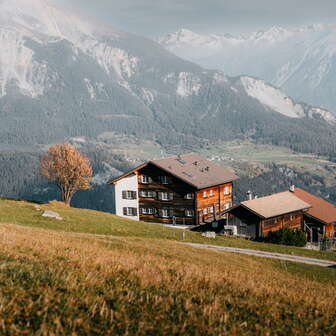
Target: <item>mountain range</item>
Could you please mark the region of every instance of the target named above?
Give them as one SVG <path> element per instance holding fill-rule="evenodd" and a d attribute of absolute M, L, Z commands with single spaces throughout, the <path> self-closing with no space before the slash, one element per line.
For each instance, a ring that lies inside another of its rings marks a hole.
<path fill-rule="evenodd" d="M 168 50 L 181 57 L 194 62 L 206 68 L 220 69 L 230 76 L 237 76 L 243 74 L 251 75 L 263 79 L 269 83 L 284 90 L 298 101 L 304 101 L 310 104 L 323 107 L 336 113 L 336 24 L 315 24 L 293 29 L 287 29 L 280 27 L 273 27 L 268 30 L 234 36 L 229 34 L 218 35 L 214 34 L 199 34 L 186 29 L 182 29 L 172 34 L 168 34 L 158 40 Z"/>
<path fill-rule="evenodd" d="M 31 154 L 38 158 L 39 153 L 52 143 L 75 140 L 82 146 L 90 149 L 98 170 L 111 166 L 102 162 L 102 155 L 98 154 L 101 143 L 113 148 L 114 141 L 118 136 L 152 140 L 168 150 L 182 151 L 212 142 L 247 138 L 253 141 L 285 146 L 297 151 L 333 156 L 336 147 L 334 115 L 326 109 L 295 101 L 283 91 L 257 78 L 246 76 L 231 77 L 222 71 L 210 70 L 176 56 L 154 41 L 118 30 L 110 26 L 79 17 L 56 7 L 46 0 L 0 0 L 0 144 L 0 161 L 6 168 L 0 186 L 1 193 L 7 195 L 9 181 L 17 181 L 19 177 L 26 176 L 27 166 Z M 31 190 L 29 183 L 16 182 L 9 195 L 16 196 L 22 194 L 22 188 Z M 96 171 L 99 177 L 103 172 Z M 24 160 L 18 159 L 24 155 Z"/>

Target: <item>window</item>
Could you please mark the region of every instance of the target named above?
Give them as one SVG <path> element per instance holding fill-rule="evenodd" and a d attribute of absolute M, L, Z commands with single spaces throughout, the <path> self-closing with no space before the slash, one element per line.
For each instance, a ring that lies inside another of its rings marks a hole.
<path fill-rule="evenodd" d="M 290 217 L 291 222 L 294 218 L 294 216 L 292 214 Z"/>
<path fill-rule="evenodd" d="M 206 215 L 208 214 L 208 209 L 206 208 L 204 209 L 203 210 L 203 214 Z"/>
<path fill-rule="evenodd" d="M 193 199 L 194 198 L 194 194 L 193 193 L 189 193 L 185 195 L 185 199 Z"/>
<path fill-rule="evenodd" d="M 122 194 L 122 198 L 126 200 L 133 200 L 137 199 L 137 192 L 135 191 L 123 191 Z"/>
<path fill-rule="evenodd" d="M 173 193 L 165 192 L 159 192 L 158 195 L 159 200 L 165 201 L 169 201 L 173 200 L 174 196 L 173 196 L 174 194 Z"/>
<path fill-rule="evenodd" d="M 164 218 L 168 218 L 173 216 L 173 211 L 168 209 L 162 209 L 161 212 L 161 216 Z"/>
<path fill-rule="evenodd" d="M 147 190 L 143 190 L 141 191 L 140 192 L 140 196 L 144 198 L 155 198 L 156 196 L 156 192 L 154 191 Z"/>
<path fill-rule="evenodd" d="M 207 191 L 204 191 L 203 194 L 203 198 L 207 198 Z"/>
<path fill-rule="evenodd" d="M 209 207 L 208 209 L 208 213 L 213 214 L 214 212 L 214 207 Z"/>
<path fill-rule="evenodd" d="M 228 210 L 231 206 L 231 202 L 228 202 L 224 204 L 224 210 Z"/>
<path fill-rule="evenodd" d="M 141 210 L 142 214 L 147 215 L 151 215 L 155 214 L 155 209 L 153 208 L 142 208 Z"/>
<path fill-rule="evenodd" d="M 160 183 L 163 184 L 170 184 L 171 182 L 171 181 L 170 177 L 166 176 L 160 176 L 159 179 Z"/>
<path fill-rule="evenodd" d="M 193 217 L 194 215 L 194 211 L 190 209 L 186 209 L 185 212 L 185 216 L 188 217 Z"/>
<path fill-rule="evenodd" d="M 152 182 L 152 181 L 151 177 L 145 175 L 141 175 L 141 179 L 140 180 L 142 184 L 148 184 Z"/>
<path fill-rule="evenodd" d="M 231 190 L 229 186 L 226 186 L 224 189 L 224 195 L 230 195 L 231 194 Z"/>
<path fill-rule="evenodd" d="M 124 216 L 133 216 L 131 217 L 137 216 L 137 208 L 125 207 L 124 206 L 123 211 Z"/>
<path fill-rule="evenodd" d="M 214 195 L 214 191 L 212 190 L 210 190 L 210 197 L 213 197 Z"/>

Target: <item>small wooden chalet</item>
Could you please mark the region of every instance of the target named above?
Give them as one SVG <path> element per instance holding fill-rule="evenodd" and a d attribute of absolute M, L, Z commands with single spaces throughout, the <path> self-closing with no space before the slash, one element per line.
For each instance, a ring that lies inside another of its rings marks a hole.
<path fill-rule="evenodd" d="M 266 237 L 270 231 L 275 231 L 281 228 L 303 229 L 304 221 L 304 216 L 311 207 L 311 205 L 297 197 L 291 191 L 286 191 L 269 196 L 250 200 L 241 203 L 233 207 L 226 212 L 230 215 L 225 219 L 219 221 L 221 227 L 224 227 L 224 231 L 228 231 L 234 235 L 238 235 L 254 239 Z"/>
<path fill-rule="evenodd" d="M 305 224 L 308 228 L 307 232 L 308 234 L 308 240 L 315 242 L 319 241 L 323 237 L 332 238 L 336 238 L 336 206 L 300 188 L 291 187 L 291 190 L 295 196 L 299 198 L 305 202 L 310 204 L 311 208 L 306 212 L 304 214 L 304 220 Z"/>
<path fill-rule="evenodd" d="M 113 180 L 107 183 L 115 186 L 115 196 L 116 214 L 123 217 L 150 222 L 172 224 L 195 225 L 202 224 L 211 219 L 219 219 L 222 212 L 232 206 L 233 198 L 233 182 L 239 178 L 231 171 L 192 153 L 193 154 L 182 155 L 156 160 L 149 161 Z"/>

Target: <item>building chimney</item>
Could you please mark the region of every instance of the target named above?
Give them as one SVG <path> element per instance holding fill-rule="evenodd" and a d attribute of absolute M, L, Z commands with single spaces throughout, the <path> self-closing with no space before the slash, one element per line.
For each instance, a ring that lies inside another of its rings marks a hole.
<path fill-rule="evenodd" d="M 245 194 L 247 194 L 248 200 L 252 200 L 253 199 L 253 195 L 251 191 L 250 190 Z"/>
<path fill-rule="evenodd" d="M 290 187 L 290 191 L 294 193 L 295 191 L 295 185 L 293 185 Z"/>

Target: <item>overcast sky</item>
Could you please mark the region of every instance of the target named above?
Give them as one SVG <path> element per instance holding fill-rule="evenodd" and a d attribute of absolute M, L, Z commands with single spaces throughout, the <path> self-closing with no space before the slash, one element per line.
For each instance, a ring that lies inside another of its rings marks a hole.
<path fill-rule="evenodd" d="M 61 4 L 107 22 L 120 29 L 152 37 L 175 31 L 180 28 L 188 28 L 198 32 L 215 33 L 236 33 L 245 32 L 268 28 L 274 25 L 293 26 L 304 24 L 331 22 L 336 22 L 336 0 L 95 0 L 53 0 Z"/>

